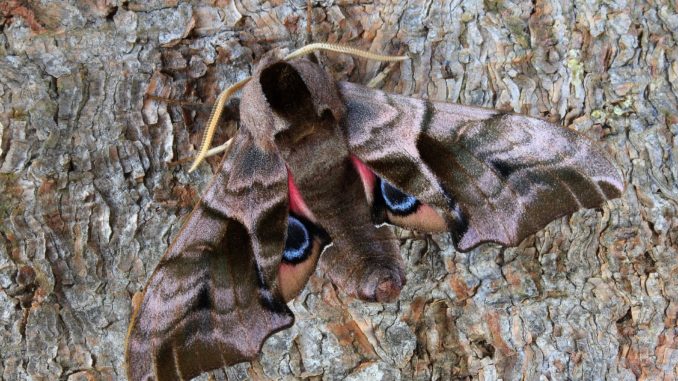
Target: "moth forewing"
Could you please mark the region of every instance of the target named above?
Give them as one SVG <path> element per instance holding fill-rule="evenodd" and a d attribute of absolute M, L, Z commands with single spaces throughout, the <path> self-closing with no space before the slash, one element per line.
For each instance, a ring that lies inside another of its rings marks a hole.
<path fill-rule="evenodd" d="M 367 88 L 356 84 L 340 83 L 340 90 L 347 105 L 346 127 L 351 153 L 373 171 L 377 177 L 383 178 L 400 190 L 442 211 L 457 250 L 467 251 L 484 242 L 494 242 L 507 246 L 516 245 L 554 219 L 584 207 L 597 207 L 604 201 L 621 196 L 623 184 L 618 172 L 601 149 L 582 135 L 539 119 L 487 109 L 414 99 Z"/>

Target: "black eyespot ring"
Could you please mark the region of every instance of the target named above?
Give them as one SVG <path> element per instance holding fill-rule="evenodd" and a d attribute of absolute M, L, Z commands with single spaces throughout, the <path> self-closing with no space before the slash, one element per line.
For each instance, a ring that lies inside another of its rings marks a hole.
<path fill-rule="evenodd" d="M 284 262 L 294 264 L 300 263 L 308 259 L 312 252 L 314 240 L 319 239 L 321 252 L 325 246 L 331 242 L 329 236 L 325 230 L 316 225 L 312 222 L 300 216 L 291 213 L 288 218 L 287 236 L 283 252 L 282 259 Z"/>
<path fill-rule="evenodd" d="M 312 237 L 307 227 L 298 219 L 291 215 L 288 218 L 288 223 L 287 236 L 283 253 L 283 260 L 292 263 L 298 263 L 304 260 L 308 257 L 312 243 Z"/>
<path fill-rule="evenodd" d="M 416 197 L 405 193 L 396 188 L 384 179 L 380 179 L 379 189 L 384 203 L 388 210 L 397 215 L 407 215 L 416 211 L 420 204 Z"/>

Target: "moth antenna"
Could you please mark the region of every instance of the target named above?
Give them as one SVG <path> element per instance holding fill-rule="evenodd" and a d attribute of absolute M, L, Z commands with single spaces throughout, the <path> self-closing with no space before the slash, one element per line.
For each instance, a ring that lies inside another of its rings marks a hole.
<path fill-rule="evenodd" d="M 351 47 L 336 44 L 326 43 L 311 43 L 287 55 L 283 60 L 289 60 L 300 57 L 319 50 L 329 51 L 347 54 L 363 58 L 372 60 L 390 62 L 403 61 L 410 58 L 407 56 L 390 56 L 377 54 Z"/>
<path fill-rule="evenodd" d="M 199 151 L 189 171 L 189 173 L 195 170 L 197 167 L 205 158 L 227 150 L 231 146 L 227 141 L 222 147 L 218 147 L 213 150 L 208 150 L 215 132 L 217 124 L 222 114 L 225 103 L 234 93 L 242 88 L 252 77 L 247 77 L 224 90 L 219 96 L 212 110 L 211 115 L 208 121 L 208 125 L 203 137 Z M 410 59 L 406 56 L 391 56 L 376 54 L 351 47 L 327 43 L 311 43 L 287 55 L 284 59 L 289 60 L 306 55 L 315 51 L 323 50 L 347 54 L 367 59 L 379 61 L 394 62 Z"/>
<path fill-rule="evenodd" d="M 198 153 L 189 171 L 189 173 L 195 170 L 200 163 L 207 157 L 208 151 L 215 132 L 217 124 L 224 108 L 225 103 L 233 94 L 244 86 L 252 77 L 248 77 L 230 86 L 221 93 L 217 99 L 217 101 L 212 109 L 207 128 L 203 136 L 202 142 Z"/>

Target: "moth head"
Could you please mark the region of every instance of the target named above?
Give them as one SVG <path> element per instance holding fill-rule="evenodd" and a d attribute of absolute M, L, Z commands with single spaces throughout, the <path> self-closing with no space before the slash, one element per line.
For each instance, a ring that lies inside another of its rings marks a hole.
<path fill-rule="evenodd" d="M 248 129 L 255 139 L 263 145 L 272 144 L 276 135 L 283 133 L 294 141 L 302 138 L 311 133 L 320 126 L 338 122 L 344 115 L 345 109 L 334 81 L 317 63 L 305 58 L 296 59 L 289 62 L 268 56 L 259 63 L 251 82 L 245 87 L 241 105 L 241 119 L 243 126 Z"/>

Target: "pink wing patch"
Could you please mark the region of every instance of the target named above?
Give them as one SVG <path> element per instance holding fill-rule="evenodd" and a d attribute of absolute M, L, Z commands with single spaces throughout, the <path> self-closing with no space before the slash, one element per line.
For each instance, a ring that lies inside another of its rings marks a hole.
<path fill-rule="evenodd" d="M 369 204 L 372 204 L 374 199 L 374 194 L 375 184 L 378 178 L 371 169 L 370 169 L 361 161 L 355 156 L 351 155 L 350 157 L 352 162 L 358 173 L 363 183 L 365 190 L 367 200 Z"/>
<path fill-rule="evenodd" d="M 288 168 L 288 192 L 289 208 L 291 212 L 298 215 L 306 218 L 312 221 L 312 222 L 316 222 L 317 220 L 304 201 L 301 194 L 296 185 L 292 173 Z"/>

